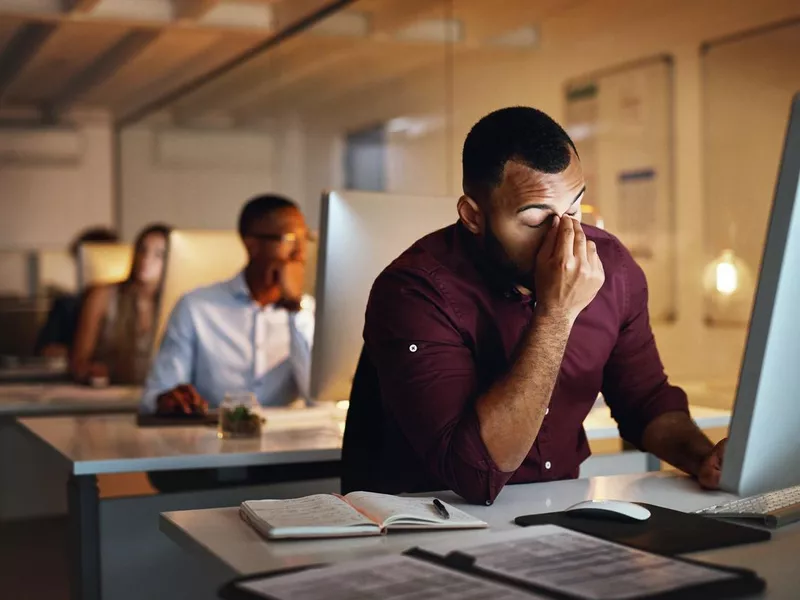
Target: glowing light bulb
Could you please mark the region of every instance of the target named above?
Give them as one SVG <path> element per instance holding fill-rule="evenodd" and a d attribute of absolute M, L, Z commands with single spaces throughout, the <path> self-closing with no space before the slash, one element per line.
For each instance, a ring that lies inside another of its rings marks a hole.
<path fill-rule="evenodd" d="M 735 293 L 739 286 L 739 274 L 738 269 L 733 260 L 733 255 L 729 252 L 725 252 L 716 266 L 715 271 L 715 285 L 717 292 L 725 296 L 729 296 Z"/>
<path fill-rule="evenodd" d="M 719 263 L 716 268 L 716 288 L 719 293 L 728 296 L 733 294 L 738 287 L 738 273 L 734 264 L 728 263 Z"/>

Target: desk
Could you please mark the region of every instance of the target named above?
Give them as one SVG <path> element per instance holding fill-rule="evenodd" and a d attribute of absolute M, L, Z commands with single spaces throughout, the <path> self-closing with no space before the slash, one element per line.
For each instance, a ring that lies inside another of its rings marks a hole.
<path fill-rule="evenodd" d="M 65 365 L 61 366 L 50 366 L 39 364 L 25 364 L 21 365 L 0 367 L 0 382 L 4 383 L 9 382 L 30 382 L 53 381 L 63 381 L 69 379 L 69 374 Z"/>
<path fill-rule="evenodd" d="M 14 490 L 13 494 L 5 493 L 0 496 L 0 519 L 16 519 L 63 513 L 66 507 L 65 498 L 51 491 L 62 489 L 60 483 L 65 480 L 66 475 L 61 465 L 43 450 L 30 444 L 15 425 L 15 419 L 21 417 L 41 417 L 70 414 L 135 413 L 142 393 L 139 388 L 114 386 L 105 388 L 93 388 L 66 383 L 39 383 L 35 384 L 0 384 L 0 490 Z M 32 464 L 36 469 L 36 480 L 31 477 Z"/>
<path fill-rule="evenodd" d="M 70 523 L 70 555 L 72 559 L 71 581 L 72 597 L 93 600 L 101 597 L 100 504 L 96 475 L 101 474 L 210 468 L 214 469 L 285 464 L 304 466 L 309 469 L 339 462 L 343 426 L 329 414 L 315 423 L 303 417 L 298 428 L 285 418 L 286 410 L 265 411 L 268 420 L 265 434 L 256 440 L 220 440 L 214 428 L 201 426 L 158 428 L 138 428 L 133 415 L 110 415 L 36 418 L 20 419 L 16 425 L 36 444 L 45 446 L 69 469 L 68 496 L 68 511 Z M 115 544 L 124 544 L 130 540 L 118 539 Z M 201 490 L 190 496 L 201 495 Z"/>
<path fill-rule="evenodd" d="M 0 385 L 0 417 L 52 416 L 53 415 L 125 412 L 136 412 L 141 398 L 141 388 L 135 387 L 115 386 L 104 388 L 94 388 L 65 383 L 59 384 L 37 383 L 39 384 L 10 384 Z"/>
<path fill-rule="evenodd" d="M 490 524 L 490 531 L 460 532 L 396 532 L 372 538 L 267 543 L 238 517 L 238 508 L 228 508 L 168 513 L 161 516 L 160 529 L 179 546 L 218 565 L 222 563 L 236 574 L 242 575 L 319 563 L 333 563 L 385 554 L 399 553 L 415 545 L 430 544 L 451 539 L 482 540 L 491 532 L 514 528 L 513 519 L 518 515 L 558 511 L 585 499 L 609 498 L 647 502 L 685 511 L 690 511 L 733 498 L 730 494 L 702 492 L 690 478 L 667 473 L 648 473 L 537 484 L 507 486 L 492 507 L 467 505 L 451 492 L 436 493 L 439 497 Z M 797 568 L 797 557 L 800 552 L 800 522 L 775 532 L 771 542 L 697 553 L 691 557 L 714 563 L 755 569 L 768 582 L 765 598 L 795 598 L 800 578 Z"/>
<path fill-rule="evenodd" d="M 617 424 L 611 416 L 610 409 L 605 404 L 592 409 L 584 423 L 588 440 L 613 439 L 619 436 Z M 692 417 L 700 429 L 706 430 L 714 428 L 727 428 L 731 418 L 731 411 L 692 405 L 690 411 Z"/>
<path fill-rule="evenodd" d="M 341 419 L 322 418 L 317 424 L 303 417 L 299 428 L 286 421 L 287 411 L 266 411 L 268 422 L 265 435 L 255 440 L 219 440 L 213 427 L 138 428 L 133 415 L 112 415 L 29 418 L 19 420 L 18 427 L 38 447 L 45 448 L 69 470 L 68 495 L 68 511 L 71 523 L 71 555 L 75 560 L 72 574 L 73 598 L 99 598 L 101 587 L 100 542 L 100 507 L 96 475 L 107 474 L 213 468 L 219 469 L 265 465 L 293 465 L 310 472 L 339 462 L 343 429 Z M 617 439 L 618 434 L 606 407 L 598 407 L 587 424 L 592 438 Z M 720 412 L 699 420 L 707 426 L 725 425 L 729 416 Z M 286 497 L 302 495 L 296 486 L 292 491 L 285 489 Z M 173 509 L 191 508 L 191 504 L 185 499 Z M 309 493 L 335 490 L 309 486 Z M 128 572 L 135 577 L 142 574 L 129 567 Z M 199 491 L 191 501 L 198 501 Z"/>

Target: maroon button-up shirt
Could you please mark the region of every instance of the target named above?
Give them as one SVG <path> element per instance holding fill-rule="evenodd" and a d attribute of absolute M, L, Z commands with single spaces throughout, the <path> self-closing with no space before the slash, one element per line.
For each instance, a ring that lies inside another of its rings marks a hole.
<path fill-rule="evenodd" d="M 621 243 L 613 235 L 585 225 L 586 236 L 595 242 L 605 270 L 605 282 L 595 299 L 577 318 L 570 336 L 546 417 L 526 458 L 515 472 L 503 472 L 497 468 L 480 436 L 474 401 L 510 367 L 514 351 L 531 321 L 534 301 L 517 293 L 508 282 L 499 282 L 479 252 L 473 236 L 460 223 L 422 238 L 387 268 L 374 283 L 367 309 L 364 336 L 366 357 L 372 365 L 369 376 L 361 368 L 354 385 L 354 395 L 365 389 L 378 390 L 384 418 L 380 447 L 375 449 L 380 481 L 370 486 L 379 491 L 398 493 L 450 488 L 470 502 L 491 503 L 506 483 L 540 482 L 577 477 L 580 463 L 591 454 L 582 424 L 601 389 L 624 438 L 637 446 L 648 423 L 667 411 L 689 412 L 685 392 L 668 384 L 649 323 L 646 276 Z M 358 380 L 359 376 L 377 378 L 372 386 Z M 353 398 L 354 402 L 376 402 L 375 398 Z"/>

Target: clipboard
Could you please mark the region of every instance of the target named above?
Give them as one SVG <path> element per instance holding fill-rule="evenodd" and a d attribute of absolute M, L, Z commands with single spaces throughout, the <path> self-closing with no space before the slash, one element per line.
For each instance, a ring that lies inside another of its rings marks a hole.
<path fill-rule="evenodd" d="M 625 596 L 626 600 L 683 600 L 730 599 L 757 594 L 766 588 L 765 582 L 755 572 L 745 569 L 718 566 L 688 559 L 670 557 L 663 560 L 697 566 L 719 573 L 731 575 L 727 580 L 690 584 L 661 593 L 634 596 Z M 478 566 L 474 557 L 465 552 L 455 551 L 442 556 L 420 548 L 413 548 L 405 552 L 402 556 L 457 572 L 474 580 L 499 585 L 539 598 L 545 597 L 555 600 L 585 600 L 585 596 L 555 590 L 551 587 L 525 582 Z M 268 593 L 254 592 L 242 586 L 249 582 L 261 582 L 274 578 L 333 565 L 311 565 L 236 578 L 219 589 L 219 596 L 224 600 L 281 600 L 280 596 L 272 596 Z M 319 599 L 326 597 L 324 588 L 320 593 Z M 343 577 L 341 573 L 333 576 Z"/>

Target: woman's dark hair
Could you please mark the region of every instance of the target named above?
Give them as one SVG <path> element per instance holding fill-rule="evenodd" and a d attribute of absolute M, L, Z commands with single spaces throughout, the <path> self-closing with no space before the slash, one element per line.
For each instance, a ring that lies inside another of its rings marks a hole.
<path fill-rule="evenodd" d="M 153 223 L 140 230 L 135 239 L 133 245 L 133 256 L 130 271 L 125 283 L 130 283 L 134 281 L 137 263 L 137 258 L 145 239 L 149 236 L 155 234 L 163 236 L 168 245 L 172 227 L 162 223 Z M 161 280 L 159 283 L 159 291 L 163 282 L 165 272 L 162 272 Z"/>

